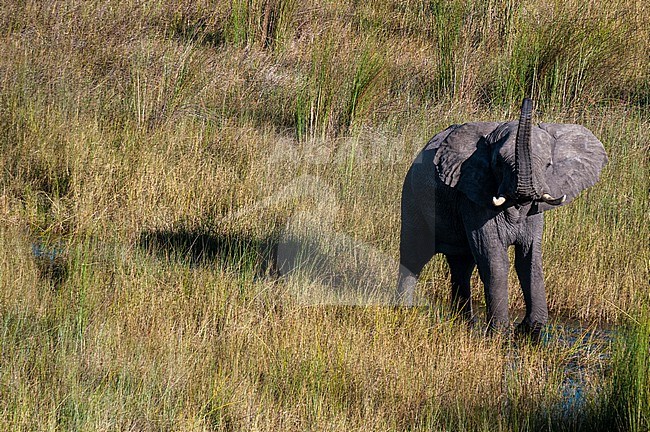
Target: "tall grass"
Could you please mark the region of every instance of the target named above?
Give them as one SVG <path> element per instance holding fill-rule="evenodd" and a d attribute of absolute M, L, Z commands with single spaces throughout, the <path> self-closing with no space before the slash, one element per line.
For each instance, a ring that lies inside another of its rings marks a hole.
<path fill-rule="evenodd" d="M 613 430 L 644 431 L 650 427 L 650 322 L 647 315 L 647 309 L 640 314 L 640 321 L 631 317 L 633 324 L 626 329 L 616 349 L 613 361 L 612 379 L 607 396 L 602 405 L 601 422 Z"/>
<path fill-rule="evenodd" d="M 309 72 L 297 93 L 295 115 L 297 137 L 299 141 L 318 139 L 322 141 L 333 135 L 347 134 L 358 119 L 369 116 L 378 103 L 381 96 L 376 89 L 377 84 L 381 85 L 384 65 L 383 51 L 377 48 L 378 42 L 371 36 L 347 55 L 335 54 L 342 44 L 348 44 L 347 40 L 338 35 L 330 34 L 314 47 Z"/>
<path fill-rule="evenodd" d="M 609 376 L 607 349 L 569 340 L 560 333 L 543 347 L 509 346 L 458 326 L 448 312 L 448 273 L 444 260 L 435 259 L 425 270 L 420 288 L 428 306 L 405 312 L 381 306 L 301 306 L 290 280 L 273 276 L 273 245 L 304 216 L 317 223 L 311 233 L 321 243 L 343 238 L 344 249 L 358 262 L 389 262 L 397 257 L 401 182 L 415 152 L 436 132 L 454 122 L 513 119 L 523 94 L 538 100 L 537 120 L 584 123 L 604 142 L 611 160 L 598 184 L 570 206 L 548 213 L 544 249 L 549 301 L 553 314 L 613 326 L 647 303 L 648 221 L 648 43 L 647 8 L 637 2 L 428 1 L 324 2 L 307 1 L 71 2 L 8 1 L 0 14 L 0 429 L 7 430 L 575 430 L 598 429 L 598 409 L 611 388 L 617 424 L 643 428 L 646 410 L 641 385 L 617 365 Z M 615 354 L 614 364 L 637 355 L 634 371 L 643 372 L 642 338 Z M 567 413 L 565 395 L 570 375 L 579 374 L 581 398 Z M 513 279 L 513 307 L 522 303 Z M 475 301 L 483 302 L 475 277 Z"/>

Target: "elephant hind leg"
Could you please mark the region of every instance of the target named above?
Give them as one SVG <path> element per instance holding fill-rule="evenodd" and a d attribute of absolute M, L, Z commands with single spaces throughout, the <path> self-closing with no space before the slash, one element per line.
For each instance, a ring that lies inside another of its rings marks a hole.
<path fill-rule="evenodd" d="M 446 257 L 450 269 L 451 283 L 451 302 L 453 310 L 462 317 L 470 322 L 474 320 L 471 299 L 471 286 L 470 282 L 472 273 L 475 267 L 475 263 L 472 256 L 448 255 Z"/>
<path fill-rule="evenodd" d="M 415 286 L 420 273 L 422 269 L 431 259 L 435 252 L 435 239 L 426 222 L 416 206 L 410 204 L 407 199 L 402 202 L 402 221 L 400 239 L 400 264 L 398 286 L 395 300 L 398 305 L 412 306 L 414 301 Z"/>

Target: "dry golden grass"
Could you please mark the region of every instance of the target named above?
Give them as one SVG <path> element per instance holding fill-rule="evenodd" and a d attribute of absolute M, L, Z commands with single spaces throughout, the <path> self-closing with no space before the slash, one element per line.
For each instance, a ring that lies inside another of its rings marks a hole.
<path fill-rule="evenodd" d="M 630 0 L 577 2 L 497 1 L 412 2 L 378 1 L 355 6 L 339 1 L 298 3 L 291 0 L 204 2 L 9 1 L 0 16 L 0 430 L 518 430 L 598 428 L 591 418 L 608 383 L 606 348 L 586 341 L 573 343 L 559 329 L 544 348 L 509 345 L 457 324 L 447 312 L 447 269 L 437 258 L 426 269 L 420 289 L 430 305 L 405 312 L 388 306 L 303 305 L 296 297 L 296 282 L 273 276 L 265 266 L 272 243 L 302 217 L 317 222 L 316 241 L 344 243 L 360 262 L 388 263 L 397 256 L 401 181 L 416 151 L 437 131 L 457 121 L 510 119 L 524 93 L 536 97 L 539 121 L 578 122 L 590 128 L 604 143 L 611 159 L 599 183 L 570 206 L 548 213 L 545 248 L 546 283 L 552 313 L 590 323 L 620 324 L 648 301 L 648 140 L 648 6 Z M 573 409 L 564 409 L 570 383 L 578 383 L 583 394 Z M 512 280 L 512 308 L 522 305 L 515 279 Z M 373 274 L 388 284 L 390 267 Z M 475 301 L 482 302 L 482 291 L 475 279 Z"/>

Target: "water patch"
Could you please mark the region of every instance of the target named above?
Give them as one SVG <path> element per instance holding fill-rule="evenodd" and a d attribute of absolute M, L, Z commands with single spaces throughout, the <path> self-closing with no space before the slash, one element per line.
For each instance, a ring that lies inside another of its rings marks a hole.
<path fill-rule="evenodd" d="M 38 270 L 40 277 L 53 283 L 54 287 L 57 288 L 67 279 L 68 273 L 68 255 L 66 249 L 60 244 L 49 245 L 44 242 L 37 242 L 32 243 L 31 252 Z"/>
<path fill-rule="evenodd" d="M 588 387 L 593 387 L 594 383 L 589 380 L 602 373 L 604 368 L 611 358 L 611 349 L 615 334 L 611 329 L 591 327 L 586 329 L 576 324 L 566 324 L 553 325 L 548 333 L 556 344 L 564 345 L 565 349 L 571 354 L 564 368 L 564 379 L 562 383 L 562 401 L 559 410 L 563 418 L 574 418 L 578 412 L 583 411 L 587 403 Z"/>
<path fill-rule="evenodd" d="M 567 320 L 550 326 L 545 333 L 543 343 L 548 347 L 557 346 L 566 356 L 562 372 L 564 377 L 561 384 L 559 404 L 553 408 L 554 414 L 564 421 L 576 420 L 587 407 L 589 397 L 597 388 L 602 375 L 611 358 L 612 346 L 616 336 L 615 331 L 609 328 L 592 326 L 585 328 L 578 323 Z"/>

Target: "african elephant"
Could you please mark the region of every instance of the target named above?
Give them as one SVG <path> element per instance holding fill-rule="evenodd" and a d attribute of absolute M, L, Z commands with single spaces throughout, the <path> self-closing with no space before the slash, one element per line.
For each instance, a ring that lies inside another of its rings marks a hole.
<path fill-rule="evenodd" d="M 470 290 L 470 277 L 476 265 L 484 286 L 488 329 L 505 332 L 510 326 L 508 311 L 508 275 L 509 267 L 508 246 L 515 246 L 515 267 L 522 289 L 526 307 L 525 317 L 517 327 L 518 332 L 537 337 L 549 319 L 542 266 L 543 212 L 569 203 L 583 190 L 595 184 L 607 159 L 602 143 L 584 126 L 572 124 L 546 124 L 532 125 L 532 101 L 524 98 L 519 121 L 499 122 L 477 122 L 451 126 L 433 137 L 415 159 L 407 174 L 403 185 L 401 208 L 400 267 L 397 295 L 401 304 L 412 305 L 416 281 L 424 265 L 437 253 L 445 254 L 450 269 L 452 306 L 464 317 L 473 320 Z"/>

